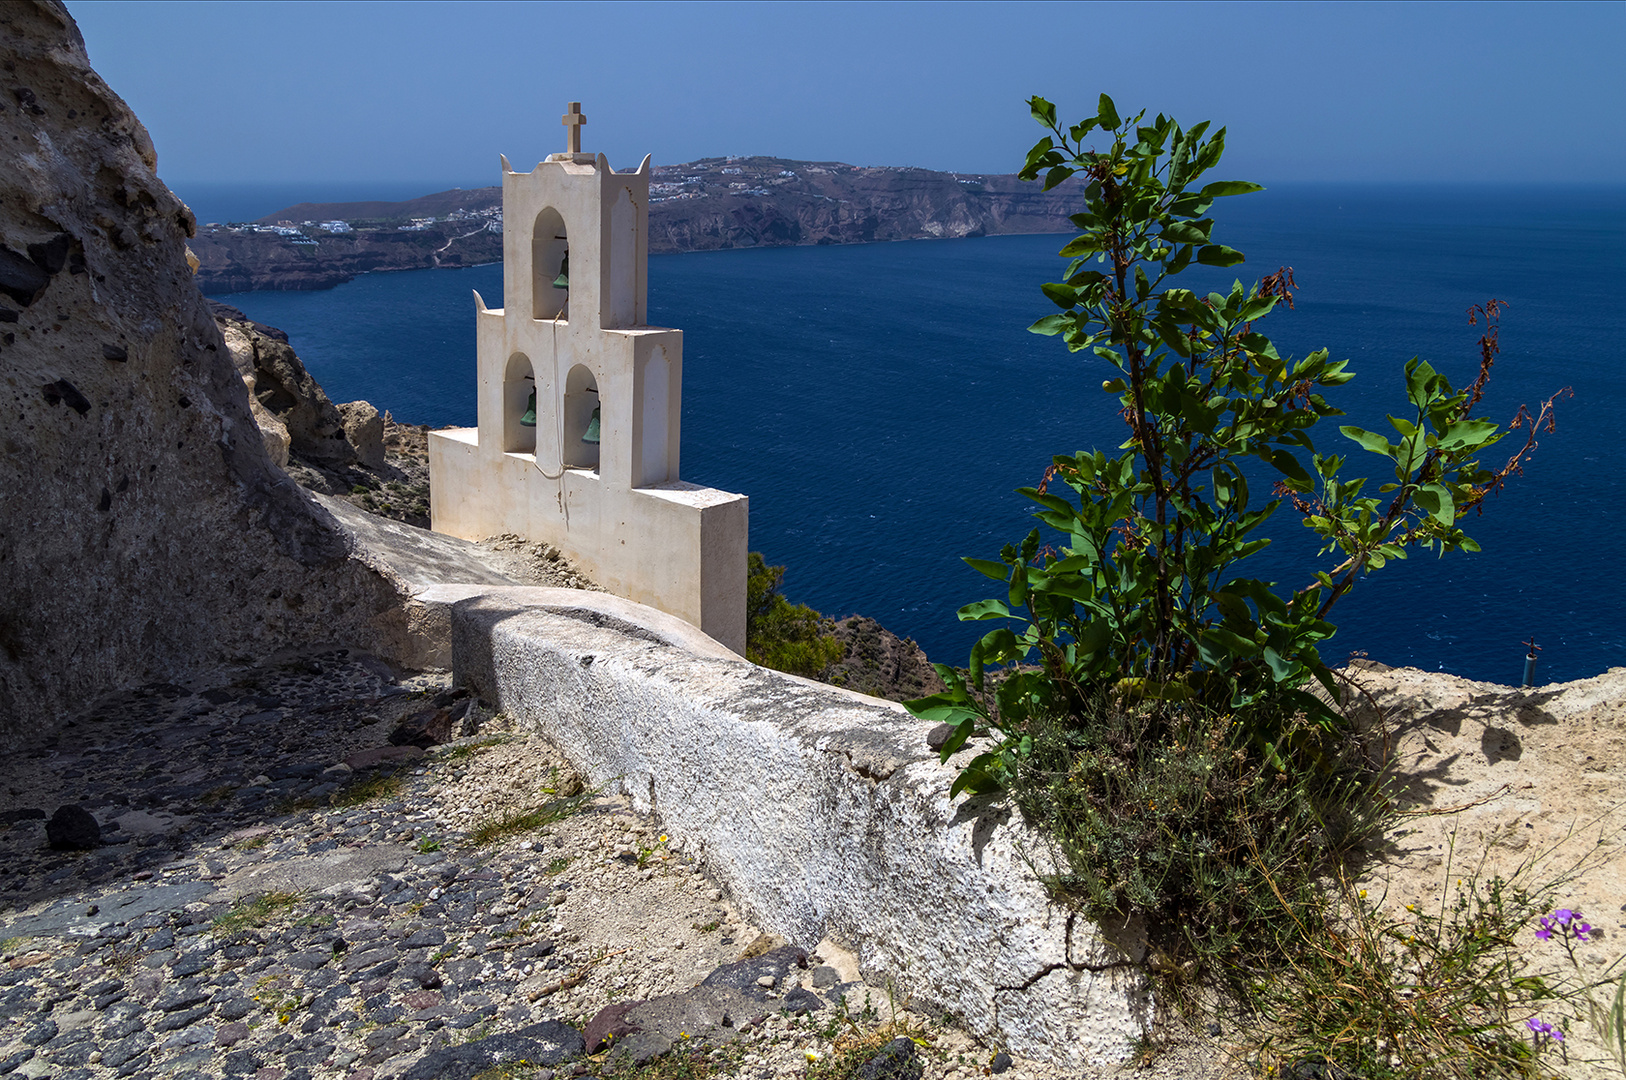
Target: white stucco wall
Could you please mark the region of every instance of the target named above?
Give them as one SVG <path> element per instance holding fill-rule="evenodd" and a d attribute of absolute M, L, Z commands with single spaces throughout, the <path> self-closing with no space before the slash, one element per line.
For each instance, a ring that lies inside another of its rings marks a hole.
<path fill-rule="evenodd" d="M 1124 1060 L 1152 1017 L 1142 938 L 1127 930 L 1111 945 L 1098 928 L 1050 902 L 1033 869 L 1047 864 L 1046 846 L 1005 808 L 949 800 L 954 771 L 926 747 L 926 725 L 895 705 L 755 667 L 673 621 L 608 597 L 578 602 L 567 593 L 466 587 L 425 593 L 420 599 L 448 610 L 456 677 L 559 746 L 592 783 L 617 785 L 675 836 L 697 848 L 740 906 L 762 927 L 809 948 L 827 935 L 856 952 L 868 980 L 892 981 L 918 1004 L 954 1013 L 973 1032 L 1020 1054 L 1070 1067 Z"/>

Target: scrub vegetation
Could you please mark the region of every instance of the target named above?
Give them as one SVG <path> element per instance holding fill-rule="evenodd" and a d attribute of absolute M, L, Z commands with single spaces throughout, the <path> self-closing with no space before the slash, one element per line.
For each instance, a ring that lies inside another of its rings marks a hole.
<path fill-rule="evenodd" d="M 831 624 L 821 614 L 805 604 L 792 604 L 781 592 L 785 566 L 769 566 L 760 552 L 750 552 L 748 558 L 747 603 L 747 658 L 760 665 L 814 680 L 842 658 L 845 646 L 833 636 Z"/>
<path fill-rule="evenodd" d="M 1364 844 L 1390 823 L 1383 771 L 1341 708 L 1346 689 L 1317 651 L 1336 632 L 1329 613 L 1360 579 L 1414 552 L 1478 551 L 1461 524 L 1518 473 L 1551 423 L 1556 395 L 1503 426 L 1476 415 L 1498 351 L 1496 299 L 1466 313 L 1480 332 L 1477 362 L 1461 389 L 1427 361 L 1409 360 L 1386 432 L 1323 424 L 1341 415 L 1328 396 L 1355 376 L 1325 349 L 1284 358 L 1263 331 L 1264 319 L 1294 307 L 1292 268 L 1202 295 L 1175 283 L 1190 266 L 1233 267 L 1245 256 L 1220 241 L 1211 211 L 1220 200 L 1263 190 L 1249 181 L 1203 181 L 1224 154 L 1225 130 L 1121 114 L 1104 94 L 1093 117 L 1064 127 L 1050 101 L 1031 99 L 1031 113 L 1045 130 L 1021 173 L 1049 190 L 1074 176 L 1083 180 L 1076 236 L 1060 250 L 1066 268 L 1041 290 L 1055 308 L 1031 326 L 1102 368 L 1105 403 L 1126 425 L 1117 447 L 1055 456 L 1035 485 L 1018 490 L 1035 503 L 1036 528 L 991 558 L 964 560 L 1000 586 L 997 595 L 962 607 L 959 618 L 992 624 L 961 669 L 937 665 L 947 690 L 907 703 L 916 716 L 953 726 L 941 756 L 959 767 L 953 794 L 1007 798 L 1055 841 L 1054 892 L 1100 921 L 1139 918 L 1150 932 L 1149 964 L 1171 1001 L 1191 1006 L 1199 986 L 1223 988 L 1257 1035 L 1258 1074 L 1380 1077 L 1552 1075 L 1563 1032 L 1536 1009 L 1543 1001 L 1573 1012 L 1581 987 L 1543 974 L 1528 956 L 1537 919 L 1557 886 L 1473 880 L 1445 911 L 1391 920 L 1363 895 L 1336 888 Z M 1324 567 L 1287 589 L 1249 574 L 1246 561 L 1269 545 L 1259 527 L 1285 507 L 1315 541 Z M 1351 454 L 1379 475 L 1352 477 Z M 1511 431 L 1513 452 L 1489 457 Z"/>

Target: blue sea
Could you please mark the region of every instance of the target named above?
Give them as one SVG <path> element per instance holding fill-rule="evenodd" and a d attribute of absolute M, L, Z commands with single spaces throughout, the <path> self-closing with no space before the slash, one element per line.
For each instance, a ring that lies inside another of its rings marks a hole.
<path fill-rule="evenodd" d="M 785 593 L 830 615 L 862 613 L 915 640 L 938 662 L 961 663 L 984 624 L 958 624 L 955 609 L 998 590 L 959 559 L 990 556 L 1028 532 L 1030 505 L 1012 489 L 1037 482 L 1053 454 L 1116 446 L 1124 436 L 1115 400 L 1099 391 L 1107 365 L 1025 329 L 1052 308 L 1038 287 L 1059 275 L 1061 236 L 1026 236 L 655 256 L 649 261 L 649 321 L 685 331 L 683 478 L 751 496 L 751 546 L 787 568 Z M 1361 426 L 1387 429 L 1383 414 L 1403 411 L 1402 364 L 1421 355 L 1462 385 L 1476 372 L 1478 329 L 1466 321 L 1469 304 L 1504 300 L 1500 356 L 1482 413 L 1501 422 L 1567 386 L 1574 389 L 1523 475 L 1465 528 L 1485 550 L 1438 559 L 1424 553 L 1374 572 L 1334 609 L 1339 632 L 1322 650 L 1333 664 L 1360 650 L 1375 659 L 1509 684 L 1521 679 L 1525 638 L 1542 645 L 1538 681 L 1575 680 L 1626 663 L 1626 576 L 1615 563 L 1626 521 L 1620 451 L 1626 433 L 1626 187 L 1349 187 L 1289 185 L 1220 203 L 1215 238 L 1248 254 L 1232 271 L 1189 271 L 1180 283 L 1204 290 L 1292 266 L 1299 286 L 1296 311 L 1279 310 L 1262 325 L 1285 355 L 1327 347 L 1359 374 L 1333 398 Z M 332 291 L 232 293 L 218 298 L 282 329 L 334 401 L 364 398 L 406 421 L 448 426 L 475 422 L 473 289 L 501 304 L 500 266 L 367 275 Z M 1285 508 L 1271 524 L 1276 541 L 1254 572 L 1288 587 L 1304 584 L 1318 563 L 1310 536 Z M 1336 423 L 1324 425 L 1321 448 L 1348 454 L 1353 471 L 1383 463 L 1337 435 Z"/>

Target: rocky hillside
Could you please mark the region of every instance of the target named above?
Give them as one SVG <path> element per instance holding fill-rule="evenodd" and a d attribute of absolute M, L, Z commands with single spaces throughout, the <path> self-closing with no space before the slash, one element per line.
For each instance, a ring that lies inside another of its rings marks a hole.
<path fill-rule="evenodd" d="M 387 581 L 350 557 L 343 533 L 275 467 L 257 430 L 248 392 L 188 267 L 186 243 L 195 226 L 191 212 L 157 179 L 153 143 L 128 106 L 91 70 L 80 34 L 61 3 L 0 4 L 0 164 L 0 397 L 8 410 L 0 441 L 0 746 L 60 723 L 65 714 L 112 687 L 164 679 L 308 640 L 377 643 L 398 599 Z"/>
<path fill-rule="evenodd" d="M 734 159 L 712 158 L 652 170 L 649 249 L 654 253 L 1067 231 L 1079 197 L 1068 185 L 1048 193 L 1011 175 L 965 175 L 917 169 L 755 157 Z M 443 192 L 406 202 L 303 203 L 251 223 L 204 223 L 192 246 L 200 261 L 199 283 L 206 292 L 329 288 L 368 271 L 468 266 L 501 259 L 501 190 L 494 187 Z"/>

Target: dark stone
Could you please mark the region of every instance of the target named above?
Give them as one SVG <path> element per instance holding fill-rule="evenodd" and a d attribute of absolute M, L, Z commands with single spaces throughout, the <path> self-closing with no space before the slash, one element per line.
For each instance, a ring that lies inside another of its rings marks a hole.
<path fill-rule="evenodd" d="M 101 833 L 99 824 L 89 812 L 77 805 L 65 805 L 58 808 L 46 825 L 46 834 L 50 848 L 58 850 L 89 850 L 99 846 Z"/>
<path fill-rule="evenodd" d="M 923 1065 L 916 1056 L 914 1042 L 908 1038 L 900 1037 L 887 1044 L 880 1052 L 859 1068 L 856 1075 L 861 1080 L 919 1080 L 923 1074 Z"/>
<path fill-rule="evenodd" d="M 642 1027 L 627 1019 L 626 1015 L 638 1002 L 620 1002 L 603 1007 L 593 1016 L 584 1029 L 583 1036 L 587 1053 L 597 1053 L 606 1047 L 607 1043 L 641 1031 Z"/>
<path fill-rule="evenodd" d="M 991 1071 L 995 1074 L 1001 1074 L 1009 1069 L 1012 1064 L 1012 1059 L 1010 1055 L 1003 1051 L 999 1051 L 994 1057 L 990 1065 Z"/>
<path fill-rule="evenodd" d="M 172 948 L 175 942 L 173 930 L 166 926 L 156 930 L 145 939 L 142 944 L 143 948 L 150 951 L 157 951 Z"/>
<path fill-rule="evenodd" d="M 444 945 L 447 939 L 444 931 L 433 927 L 419 930 L 402 940 L 401 947 L 406 949 L 436 947 Z"/>
<path fill-rule="evenodd" d="M 28 245 L 28 253 L 33 262 L 48 275 L 54 275 L 62 270 L 67 262 L 68 255 L 74 239 L 70 233 L 62 232 L 47 241 Z"/>
<path fill-rule="evenodd" d="M 50 276 L 31 260 L 9 249 L 0 247 L 0 291 L 25 307 L 33 303 L 49 284 Z"/>
<path fill-rule="evenodd" d="M 412 980 L 424 990 L 432 990 L 439 989 L 442 985 L 442 980 L 439 974 L 432 966 L 425 962 L 409 962 L 399 969 L 401 977 Z"/>
<path fill-rule="evenodd" d="M 313 949 L 292 954 L 284 958 L 284 962 L 289 966 L 309 971 L 320 968 L 333 958 L 333 953 L 326 949 Z"/>
<path fill-rule="evenodd" d="M 193 1007 L 208 1001 L 211 995 L 200 979 L 193 981 L 173 986 L 154 1001 L 152 1008 L 166 1012 L 172 1012 Z"/>
<path fill-rule="evenodd" d="M 49 1060 L 55 1064 L 67 1066 L 83 1066 L 88 1064 L 91 1056 L 95 1053 L 97 1048 L 94 1042 L 87 1040 L 68 1046 L 49 1052 Z"/>
<path fill-rule="evenodd" d="M 394 1024 L 369 1032 L 364 1038 L 364 1044 L 371 1050 L 387 1043 L 391 1043 L 408 1033 L 407 1025 Z"/>
<path fill-rule="evenodd" d="M 0 307 L 0 322 L 13 323 L 19 322 L 20 316 L 18 312 L 8 308 Z"/>
<path fill-rule="evenodd" d="M 361 981 L 368 982 L 385 979 L 399 966 L 399 961 L 395 959 L 388 959 L 370 968 L 363 970 L 355 977 Z"/>
<path fill-rule="evenodd" d="M 55 1021 L 47 1019 L 22 1032 L 21 1041 L 28 1046 L 38 1046 L 56 1037 L 59 1029 Z"/>
<path fill-rule="evenodd" d="M 348 971 L 363 971 L 390 960 L 396 959 L 398 955 L 394 947 L 386 943 L 369 943 L 366 948 L 350 951 L 343 962 L 343 967 Z"/>
<path fill-rule="evenodd" d="M 543 1021 L 512 1033 L 496 1035 L 461 1045 L 432 1050 L 401 1074 L 400 1080 L 471 1080 L 477 1074 L 509 1062 L 524 1061 L 533 1066 L 550 1067 L 559 1065 L 581 1056 L 584 1048 L 582 1036 L 572 1028 L 558 1021 Z"/>
<path fill-rule="evenodd" d="M 1222 1036 L 1222 1027 L 1216 1022 L 1209 1022 L 1206 1026 L 1207 1033 L 1212 1036 L 1217 1037 Z"/>
<path fill-rule="evenodd" d="M 268 770 L 266 774 L 271 780 L 296 779 L 314 779 L 320 776 L 327 766 L 320 763 L 305 763 L 296 765 L 280 766 Z"/>
<path fill-rule="evenodd" d="M 42 388 L 46 402 L 52 406 L 65 403 L 82 416 L 88 413 L 91 406 L 89 401 L 72 383 L 64 378 L 54 383 L 47 384 Z"/>
<path fill-rule="evenodd" d="M 170 965 L 171 973 L 179 978 L 195 975 L 211 967 L 213 962 L 207 955 L 197 952 L 191 952 L 180 957 Z"/>
<path fill-rule="evenodd" d="M 7 1075 L 31 1059 L 35 1053 L 34 1048 L 26 1046 L 0 1059 L 0 1075 Z"/>
<path fill-rule="evenodd" d="M 24 808 L 0 812 L 0 824 L 8 825 L 27 820 L 45 820 L 47 816 L 43 810 L 35 808 Z"/>
<path fill-rule="evenodd" d="M 811 975 L 811 984 L 816 989 L 831 989 L 838 985 L 840 978 L 839 973 L 831 966 L 820 966 L 813 969 Z"/>
<path fill-rule="evenodd" d="M 111 362 L 128 362 L 128 350 L 124 347 L 105 343 L 102 347 L 102 352 L 105 359 Z"/>
<path fill-rule="evenodd" d="M 127 1037 L 137 1032 L 144 1030 L 145 1025 L 138 1014 L 109 1022 L 103 1026 L 100 1033 L 104 1039 L 119 1040 Z"/>
<path fill-rule="evenodd" d="M 1289 1080 L 1356 1080 L 1356 1074 L 1348 1071 L 1337 1064 L 1319 1056 L 1310 1056 L 1298 1060 L 1284 1071 L 1284 1076 Z"/>
<path fill-rule="evenodd" d="M 729 987 L 759 1000 L 766 1000 L 766 993 L 757 981 L 764 976 L 772 977 L 776 986 L 782 984 L 792 968 L 805 968 L 807 955 L 806 951 L 793 945 L 785 945 L 756 957 L 721 966 L 708 975 L 700 985 L 708 987 Z"/>
<path fill-rule="evenodd" d="M 256 1073 L 261 1066 L 259 1057 L 253 1050 L 241 1050 L 228 1053 L 225 1057 L 222 1066 L 224 1072 L 228 1075 L 242 1075 Z"/>
<path fill-rule="evenodd" d="M 393 746 L 414 746 L 425 749 L 448 742 L 455 737 L 456 725 L 452 718 L 452 710 L 445 708 L 430 708 L 415 713 L 402 720 L 387 738 Z"/>
<path fill-rule="evenodd" d="M 495 1005 L 488 1004 L 473 1009 L 457 1017 L 449 1022 L 448 1026 L 457 1030 L 465 1030 L 483 1022 L 489 1017 L 495 1014 L 497 1010 Z"/>
<path fill-rule="evenodd" d="M 388 746 L 360 751 L 345 758 L 343 762 L 356 771 L 378 767 L 385 764 L 402 764 L 418 760 L 424 757 L 424 751 L 419 746 Z"/>
<path fill-rule="evenodd" d="M 926 739 L 928 748 L 935 752 L 939 752 L 958 728 L 954 724 L 940 723 L 930 728 Z"/>
<path fill-rule="evenodd" d="M 143 1052 L 155 1042 L 154 1037 L 146 1031 L 138 1031 L 108 1046 L 102 1050 L 102 1065 L 111 1068 L 117 1068 Z"/>
<path fill-rule="evenodd" d="M 152 1022 L 150 1026 L 152 1030 L 160 1032 L 182 1029 L 200 1021 L 207 1017 L 211 1009 L 207 1004 L 194 1009 L 172 1012 Z"/>
<path fill-rule="evenodd" d="M 826 1007 L 826 1002 L 817 995 L 808 990 L 801 988 L 797 988 L 785 993 L 781 1003 L 783 1009 L 794 1014 L 803 1014 L 820 1010 Z"/>

